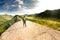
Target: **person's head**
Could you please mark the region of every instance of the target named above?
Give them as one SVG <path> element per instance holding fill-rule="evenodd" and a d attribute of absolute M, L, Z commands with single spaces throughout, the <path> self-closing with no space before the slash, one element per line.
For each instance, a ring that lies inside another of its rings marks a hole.
<path fill-rule="evenodd" d="M 23 20 L 25 17 L 25 15 L 23 15 L 22 18 Z"/>
<path fill-rule="evenodd" d="M 24 16 L 25 18 L 25 15 Z"/>

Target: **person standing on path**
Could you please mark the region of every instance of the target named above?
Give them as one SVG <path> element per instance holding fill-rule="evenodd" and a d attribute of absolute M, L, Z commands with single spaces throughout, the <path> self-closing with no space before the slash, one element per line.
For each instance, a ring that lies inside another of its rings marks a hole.
<path fill-rule="evenodd" d="M 26 23 L 25 14 L 22 18 L 24 28 L 25 26 L 26 28 Z"/>

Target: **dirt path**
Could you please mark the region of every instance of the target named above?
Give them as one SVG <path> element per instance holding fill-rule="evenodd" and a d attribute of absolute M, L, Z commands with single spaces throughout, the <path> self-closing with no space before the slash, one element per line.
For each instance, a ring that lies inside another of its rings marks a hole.
<path fill-rule="evenodd" d="M 14 24 L 7 30 L 3 33 L 0 40 L 60 40 L 60 31 L 58 31 L 51 29 L 47 27 L 45 27 L 39 24 L 33 22 L 27 21 L 27 27 L 23 27 L 22 21 L 20 21 Z"/>

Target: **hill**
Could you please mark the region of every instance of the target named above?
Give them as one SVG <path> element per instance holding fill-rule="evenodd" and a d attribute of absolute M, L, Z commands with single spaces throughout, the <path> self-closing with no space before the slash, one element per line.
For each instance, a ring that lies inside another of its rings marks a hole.
<path fill-rule="evenodd" d="M 10 15 L 4 14 L 6 15 L 0 15 L 0 25 L 9 20 L 11 20 L 12 16 Z"/>
<path fill-rule="evenodd" d="M 20 21 L 21 16 L 15 15 L 16 16 L 6 15 L 0 15 L 0 20 L 1 18 L 0 23 L 1 21 L 0 26 L 0 35 L 12 25 L 16 22 Z"/>
<path fill-rule="evenodd" d="M 5 31 L 8 25 L 8 21 L 12 19 L 12 16 L 10 15 L 4 14 L 6 15 L 0 15 L 0 35 Z"/>
<path fill-rule="evenodd" d="M 48 18 L 55 18 L 60 19 L 60 9 L 56 10 L 47 10 L 41 13 L 36 14 L 35 16 L 37 17 Z"/>
<path fill-rule="evenodd" d="M 41 13 L 36 14 L 32 15 L 28 15 L 27 20 L 29 20 L 40 24 L 43 25 L 47 26 L 53 29 L 58 30 L 60 31 L 60 9 L 56 10 L 47 10 Z"/>

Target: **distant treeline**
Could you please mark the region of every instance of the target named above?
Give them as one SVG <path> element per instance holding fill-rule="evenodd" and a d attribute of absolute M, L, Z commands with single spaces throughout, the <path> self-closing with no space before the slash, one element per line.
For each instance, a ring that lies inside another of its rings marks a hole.
<path fill-rule="evenodd" d="M 59 18 L 60 20 L 60 9 L 56 10 L 47 10 L 41 13 L 34 15 L 37 17 L 48 18 Z"/>

